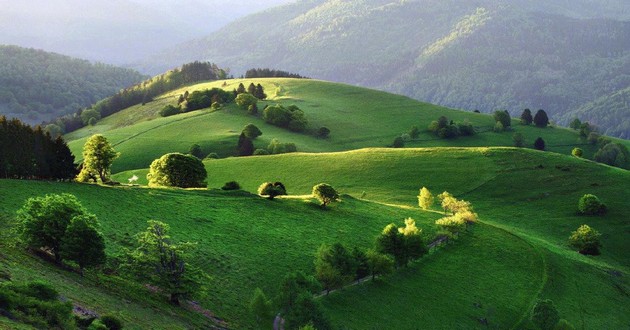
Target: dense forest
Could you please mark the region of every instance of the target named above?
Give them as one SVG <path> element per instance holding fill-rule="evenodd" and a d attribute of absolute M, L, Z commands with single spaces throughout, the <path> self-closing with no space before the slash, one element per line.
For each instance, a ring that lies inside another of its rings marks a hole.
<path fill-rule="evenodd" d="M 27 49 L 14 46 L 0 46 L 0 113 L 12 117 L 16 117 L 30 123 L 36 123 L 76 111 L 117 92 L 121 89 L 142 81 L 145 77 L 136 71 L 88 61 L 33 49 Z"/>
<path fill-rule="evenodd" d="M 472 111 L 476 109 L 486 113 L 503 108 L 516 115 L 526 108 L 545 109 L 553 122 L 566 126 L 571 119 L 564 114 L 629 86 L 630 46 L 630 2 L 613 0 L 604 3 L 584 0 L 570 2 L 559 0 L 508 1 L 504 0 L 454 1 L 421 0 L 415 1 L 371 0 L 349 2 L 320 0 L 299 2 L 250 16 L 229 25 L 206 38 L 184 44 L 146 60 L 145 66 L 160 71 L 174 64 L 194 60 L 211 59 L 229 68 L 237 76 L 254 64 L 261 67 L 278 67 L 314 78 L 337 81 L 388 90 L 425 101 Z M 602 130 L 614 136 L 623 136 L 624 130 L 610 125 L 614 120 L 598 123 Z"/>

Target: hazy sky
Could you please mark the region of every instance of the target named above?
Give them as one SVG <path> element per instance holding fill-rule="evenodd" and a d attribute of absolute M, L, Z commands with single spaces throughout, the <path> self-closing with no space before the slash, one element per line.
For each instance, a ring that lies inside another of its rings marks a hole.
<path fill-rule="evenodd" d="M 13 44 L 28 47 L 32 47 L 104 62 L 120 64 L 128 63 L 178 43 L 207 34 L 242 16 L 268 8 L 295 1 L 293 0 L 247 0 L 235 1 L 219 0 L 96 0 L 0 0 L 0 44 Z"/>

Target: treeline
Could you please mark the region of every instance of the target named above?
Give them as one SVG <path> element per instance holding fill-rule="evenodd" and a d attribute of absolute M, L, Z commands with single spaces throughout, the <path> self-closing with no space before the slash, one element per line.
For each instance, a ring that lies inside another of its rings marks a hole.
<path fill-rule="evenodd" d="M 136 71 L 78 59 L 39 50 L 22 48 L 15 46 L 0 46 L 0 108 L 3 114 L 10 114 L 31 123 L 39 122 L 74 112 L 116 92 L 122 87 L 130 86 L 139 82 L 146 77 Z"/>
<path fill-rule="evenodd" d="M 0 178 L 39 179 L 72 180 L 76 174 L 76 167 L 73 156 L 64 140 L 60 137 L 54 139 L 39 126 L 33 128 L 16 119 L 8 120 L 4 116 L 0 116 Z"/>
<path fill-rule="evenodd" d="M 208 62 L 195 62 L 184 64 L 181 68 L 175 69 L 164 74 L 154 77 L 132 87 L 123 90 L 117 93 L 112 96 L 100 101 L 88 108 L 73 114 L 62 117 L 48 124 L 46 129 L 50 132 L 57 132 L 66 133 L 74 131 L 89 124 L 94 122 L 99 119 L 113 114 L 132 106 L 149 102 L 155 97 L 163 93 L 183 86 L 201 81 L 224 79 L 228 76 L 225 71 L 221 69 L 215 64 Z"/>
<path fill-rule="evenodd" d="M 286 71 L 272 69 L 264 68 L 256 68 L 254 69 L 250 69 L 246 71 L 245 78 L 291 78 L 310 79 L 308 78 L 295 73 L 291 73 Z"/>

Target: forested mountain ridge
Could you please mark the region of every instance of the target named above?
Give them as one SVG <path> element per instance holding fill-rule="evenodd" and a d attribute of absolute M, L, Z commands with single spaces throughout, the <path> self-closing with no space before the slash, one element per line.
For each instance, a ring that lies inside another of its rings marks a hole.
<path fill-rule="evenodd" d="M 0 113 L 12 117 L 16 117 L 26 122 L 37 123 L 79 110 L 115 93 L 121 89 L 142 81 L 146 77 L 133 70 L 88 61 L 39 50 L 0 45 Z"/>
<path fill-rule="evenodd" d="M 564 114 L 594 100 L 627 87 L 630 44 L 630 5 L 622 1 L 511 1 L 483 0 L 471 2 L 425 0 L 412 1 L 365 0 L 352 2 L 336 1 L 302 1 L 246 17 L 205 38 L 186 43 L 145 61 L 140 67 L 150 71 L 162 71 L 173 64 L 195 60 L 210 60 L 238 75 L 251 67 L 277 67 L 312 77 L 378 88 L 407 95 L 428 102 L 470 110 L 479 109 L 485 113 L 504 108 L 517 115 L 525 108 L 543 108 L 550 114 L 551 120 L 566 125 L 569 120 Z M 623 128 L 597 122 L 602 130 L 613 136 L 627 137 L 628 133 Z"/>

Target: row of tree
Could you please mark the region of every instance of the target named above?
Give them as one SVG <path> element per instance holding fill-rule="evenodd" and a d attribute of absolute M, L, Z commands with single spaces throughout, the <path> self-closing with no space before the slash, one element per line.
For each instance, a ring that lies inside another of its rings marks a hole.
<path fill-rule="evenodd" d="M 0 178 L 44 179 L 61 180 L 72 180 L 76 174 L 76 167 L 73 156 L 64 140 L 60 137 L 54 139 L 39 126 L 33 128 L 16 119 L 8 120 L 4 116 L 0 116 Z"/>
<path fill-rule="evenodd" d="M 282 78 L 280 77 L 287 78 L 308 78 L 298 74 L 285 71 L 266 68 L 253 68 L 246 71 L 245 78 Z"/>
<path fill-rule="evenodd" d="M 195 62 L 182 65 L 182 67 L 144 81 L 132 87 L 127 88 L 117 93 L 112 96 L 100 101 L 86 109 L 80 110 L 74 114 L 62 117 L 50 123 L 46 126 L 48 130 L 66 133 L 76 130 L 89 124 L 91 118 L 98 118 L 105 117 L 134 105 L 147 103 L 157 96 L 167 91 L 189 84 L 201 81 L 224 79 L 228 76 L 225 71 L 221 69 L 215 64 L 207 62 Z"/>

